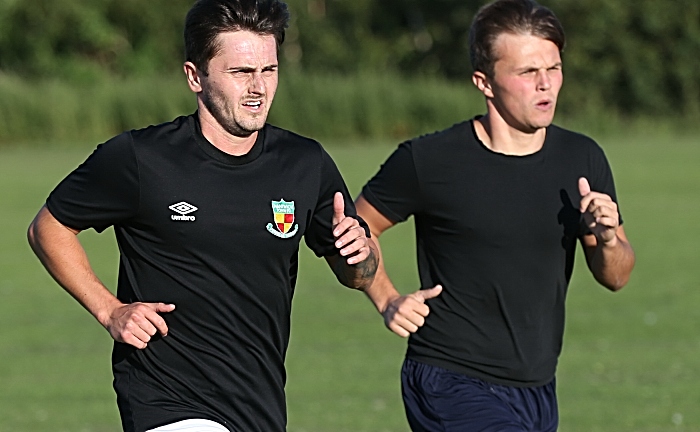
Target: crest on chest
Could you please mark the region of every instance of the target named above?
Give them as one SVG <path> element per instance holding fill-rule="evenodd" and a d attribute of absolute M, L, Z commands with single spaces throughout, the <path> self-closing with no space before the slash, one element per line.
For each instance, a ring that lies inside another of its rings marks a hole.
<path fill-rule="evenodd" d="M 271 204 L 274 223 L 268 223 L 266 229 L 272 234 L 280 238 L 289 238 L 294 236 L 298 230 L 298 224 L 294 224 L 295 218 L 294 214 L 295 210 L 295 205 L 294 201 L 286 202 L 283 198 L 279 201 L 272 201 Z"/>

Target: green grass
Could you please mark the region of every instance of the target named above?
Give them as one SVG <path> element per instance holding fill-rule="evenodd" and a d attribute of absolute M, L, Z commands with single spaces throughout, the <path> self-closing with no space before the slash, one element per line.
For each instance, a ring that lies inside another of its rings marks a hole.
<path fill-rule="evenodd" d="M 619 432 L 700 431 L 700 385 L 700 338 L 696 329 L 700 318 L 700 272 L 697 267 L 700 209 L 698 200 L 700 148 L 694 136 L 619 135 L 599 138 L 610 159 L 615 173 L 626 230 L 639 259 L 630 283 L 622 292 L 613 294 L 596 285 L 579 259 L 569 295 L 565 343 L 559 366 L 558 385 L 562 432 L 606 431 Z M 0 199 L 5 227 L 0 236 L 0 431 L 120 431 L 111 382 L 109 355 L 111 345 L 108 334 L 47 276 L 25 242 L 26 227 L 53 186 L 87 155 L 88 149 L 7 149 L 0 152 Z M 363 294 L 340 287 L 324 263 L 304 249 L 292 320 L 292 336 L 288 358 L 289 432 L 407 432 L 399 392 L 399 370 L 406 342 L 390 333 Z M 355 195 L 393 148 L 393 144 L 336 142 L 329 148 Z M 406 223 L 387 232 L 382 238 L 388 270 L 399 287 L 406 293 L 417 288 L 412 227 Z M 100 277 L 112 287 L 116 278 L 116 249 L 110 232 L 100 236 L 88 231 L 80 236 Z"/>

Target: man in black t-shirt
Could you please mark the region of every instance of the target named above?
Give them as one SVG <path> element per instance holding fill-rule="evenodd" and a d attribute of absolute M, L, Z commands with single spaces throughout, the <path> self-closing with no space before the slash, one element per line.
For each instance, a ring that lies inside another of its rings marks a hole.
<path fill-rule="evenodd" d="M 634 254 L 622 228 L 611 170 L 602 149 L 590 138 L 551 125 L 562 80 L 563 29 L 552 12 L 530 0 L 498 0 L 482 8 L 475 17 L 469 34 L 474 83 L 485 97 L 487 113 L 443 131 L 402 143 L 364 188 L 356 203 L 358 213 L 368 224 L 375 240 L 387 229 L 413 215 L 415 219 L 418 266 L 423 290 L 402 296 L 391 283 L 381 263 L 374 282 L 366 292 L 384 318 L 386 326 L 400 336 L 410 337 L 402 374 L 402 390 L 408 421 L 414 431 L 554 431 L 559 425 L 554 377 L 563 337 L 565 296 L 572 271 L 577 240 L 582 244 L 589 267 L 597 281 L 614 292 L 626 285 L 634 264 Z"/>
<path fill-rule="evenodd" d="M 297 276 L 300 238 L 319 256 L 325 257 L 341 284 L 362 290 L 371 285 L 378 263 L 364 222 L 357 218 L 345 184 L 333 161 L 318 143 L 265 123 L 277 87 L 278 71 L 277 55 L 289 17 L 285 3 L 275 0 L 198 0 L 188 14 L 185 25 L 186 60 L 184 69 L 190 89 L 197 94 L 198 112 L 164 124 L 126 132 L 97 147 L 93 154 L 55 188 L 29 228 L 30 245 L 52 276 L 104 326 L 115 340 L 112 358 L 115 389 L 124 431 L 284 431 L 286 427 L 285 379 L 284 361 L 289 339 L 291 303 Z M 91 227 L 99 232 L 113 225 L 121 252 L 116 297 L 95 276 L 76 234 Z"/>

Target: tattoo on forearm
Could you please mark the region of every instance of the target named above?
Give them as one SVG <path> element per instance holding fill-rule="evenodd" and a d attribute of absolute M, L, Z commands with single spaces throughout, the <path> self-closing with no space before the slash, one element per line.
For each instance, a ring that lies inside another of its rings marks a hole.
<path fill-rule="evenodd" d="M 347 286 L 360 289 L 368 287 L 372 282 L 378 267 L 378 257 L 371 248 L 370 252 L 366 259 L 354 265 L 348 265 L 346 261 L 347 257 L 341 257 L 336 261 L 335 268 L 335 272 L 341 283 Z"/>
<path fill-rule="evenodd" d="M 366 259 L 359 263 L 355 264 L 356 272 L 355 277 L 360 279 L 364 281 L 371 281 L 375 275 L 378 267 L 378 260 L 372 249 L 370 249 L 370 253 Z"/>

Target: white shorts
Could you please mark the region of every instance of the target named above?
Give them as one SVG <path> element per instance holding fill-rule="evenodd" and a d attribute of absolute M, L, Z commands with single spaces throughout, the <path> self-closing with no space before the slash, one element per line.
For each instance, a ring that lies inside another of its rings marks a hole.
<path fill-rule="evenodd" d="M 220 424 L 213 421 L 202 419 L 188 419 L 181 421 L 165 425 L 152 429 L 146 432 L 229 432 L 229 430 Z"/>

